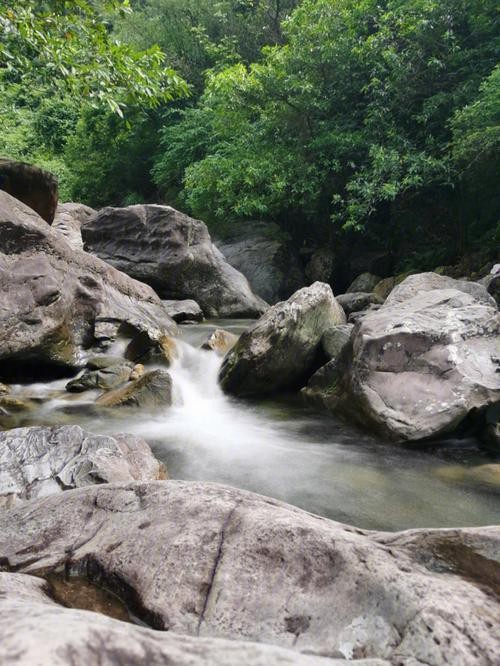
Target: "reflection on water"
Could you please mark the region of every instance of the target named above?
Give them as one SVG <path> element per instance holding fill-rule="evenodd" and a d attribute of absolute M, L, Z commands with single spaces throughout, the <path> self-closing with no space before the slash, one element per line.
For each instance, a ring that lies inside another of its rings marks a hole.
<path fill-rule="evenodd" d="M 440 472 L 448 465 L 457 466 L 456 454 L 450 462 L 438 455 L 382 443 L 330 417 L 314 413 L 295 399 L 250 404 L 230 399 L 222 393 L 216 381 L 221 361 L 216 354 L 198 348 L 215 326 L 212 322 L 183 328 L 179 357 L 171 369 L 175 392 L 175 405 L 157 414 L 129 413 L 103 418 L 102 414 L 89 408 L 92 403 L 92 395 L 58 397 L 42 406 L 33 417 L 34 422 L 53 423 L 77 423 L 96 432 L 127 431 L 144 437 L 151 445 L 157 457 L 167 464 L 171 478 L 215 481 L 262 493 L 294 504 L 313 512 L 361 527 L 392 530 L 414 527 L 461 526 L 497 523 L 500 518 L 500 500 L 498 496 L 470 486 L 452 485 Z M 233 321 L 216 323 L 238 334 L 249 322 Z M 465 449 L 461 454 L 467 462 L 487 462 L 476 453 Z M 54 389 L 54 384 L 38 386 L 38 390 L 47 392 Z"/>

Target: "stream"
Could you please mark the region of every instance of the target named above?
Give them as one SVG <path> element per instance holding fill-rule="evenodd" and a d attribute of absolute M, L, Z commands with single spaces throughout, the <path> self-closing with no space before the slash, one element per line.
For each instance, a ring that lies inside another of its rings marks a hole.
<path fill-rule="evenodd" d="M 216 382 L 221 360 L 214 352 L 202 350 L 198 347 L 216 327 L 240 334 L 251 321 L 221 320 L 182 327 L 178 344 L 179 356 L 170 369 L 175 390 L 175 404 L 163 411 L 152 413 L 126 411 L 105 416 L 92 405 L 98 392 L 75 395 L 64 393 L 65 380 L 14 387 L 14 393 L 40 397 L 40 404 L 22 425 L 53 425 L 74 423 L 96 433 L 129 432 L 146 438 L 158 458 L 167 465 L 170 478 L 221 482 L 276 498 L 329 518 L 368 529 L 397 530 L 408 528 L 470 526 L 498 523 L 500 517 L 500 496 L 487 487 L 463 482 L 463 471 L 470 466 L 491 463 L 491 459 L 480 453 L 472 440 L 452 440 L 434 443 L 430 450 L 382 442 L 330 416 L 318 413 L 303 405 L 297 396 L 258 402 L 237 401 L 224 395 Z"/>

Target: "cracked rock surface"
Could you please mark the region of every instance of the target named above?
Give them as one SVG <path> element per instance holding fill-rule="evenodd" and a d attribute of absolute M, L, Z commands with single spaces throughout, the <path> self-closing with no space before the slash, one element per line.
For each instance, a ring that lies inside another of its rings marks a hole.
<path fill-rule="evenodd" d="M 140 438 L 129 434 L 118 434 L 111 436 L 98 435 L 85 431 L 77 425 L 56 427 L 26 427 L 0 432 L 0 507 L 15 504 L 20 501 L 50 495 L 68 489 L 107 482 L 147 481 L 161 478 L 162 466 L 155 458 L 146 442 Z"/>
<path fill-rule="evenodd" d="M 115 620 L 93 612 L 65 608 L 54 603 L 45 590 L 45 582 L 38 578 L 18 574 L 0 573 L 0 661 L 3 666 L 32 666 L 40 664 L 54 666 L 75 666 L 97 664 L 101 666 L 167 666 L 234 666 L 238 664 L 246 666 L 342 666 L 347 661 L 303 655 L 283 648 L 247 642 L 205 638 L 195 638 L 170 632 L 161 632 Z M 384 666 L 388 662 L 368 659 L 355 662 L 356 666 Z"/>
<path fill-rule="evenodd" d="M 318 656 L 353 659 L 376 658 L 403 665 L 493 666 L 500 650 L 500 607 L 498 599 L 500 574 L 500 527 L 447 530 L 416 530 L 394 534 L 363 531 L 324 519 L 282 503 L 247 492 L 215 484 L 171 481 L 93 486 L 25 503 L 0 515 L 0 566 L 5 572 L 30 574 L 64 570 L 102 583 L 120 596 L 137 616 L 155 628 L 193 636 L 260 642 Z"/>

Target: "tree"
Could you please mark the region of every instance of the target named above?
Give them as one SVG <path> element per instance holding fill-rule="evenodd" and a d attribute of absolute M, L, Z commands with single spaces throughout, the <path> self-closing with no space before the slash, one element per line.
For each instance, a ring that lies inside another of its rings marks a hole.
<path fill-rule="evenodd" d="M 5 87 L 22 79 L 23 85 L 37 87 L 46 92 L 68 92 L 96 106 L 106 103 L 113 112 L 120 114 L 126 105 L 144 104 L 153 106 L 188 93 L 187 85 L 173 70 L 165 67 L 163 52 L 155 46 L 141 52 L 114 39 L 111 33 L 111 20 L 116 14 L 130 12 L 128 0 L 108 0 L 97 4 L 87 0 L 4 0 L 0 5 L 0 86 Z"/>

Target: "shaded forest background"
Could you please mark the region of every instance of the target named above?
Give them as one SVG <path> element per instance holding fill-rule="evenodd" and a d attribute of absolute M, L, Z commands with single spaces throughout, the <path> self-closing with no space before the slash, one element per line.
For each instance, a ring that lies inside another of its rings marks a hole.
<path fill-rule="evenodd" d="M 477 254 L 479 263 L 494 256 L 500 244 L 499 203 L 500 86 L 498 4 L 491 0 L 131 0 L 132 12 L 110 12 L 105 3 L 94 3 L 107 35 L 132 48 L 154 54 L 147 67 L 158 67 L 154 47 L 160 46 L 177 90 L 149 105 L 147 98 L 131 96 L 124 77 L 122 100 L 97 98 L 46 85 L 43 79 L 26 81 L 18 72 L 7 73 L 0 101 L 0 154 L 46 167 L 59 177 L 61 199 L 81 201 L 95 207 L 162 201 L 204 220 L 217 237 L 227 235 L 242 221 L 272 222 L 299 247 L 329 248 L 339 256 L 355 247 L 388 254 L 394 258 L 388 273 L 457 263 L 461 257 Z"/>

